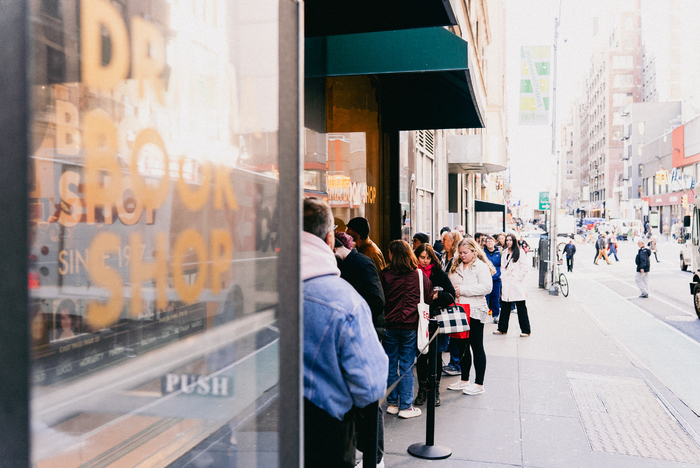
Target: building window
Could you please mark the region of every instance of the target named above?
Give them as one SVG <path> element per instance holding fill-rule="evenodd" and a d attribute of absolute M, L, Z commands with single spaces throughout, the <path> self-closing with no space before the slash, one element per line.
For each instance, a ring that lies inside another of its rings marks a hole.
<path fill-rule="evenodd" d="M 634 83 L 633 82 L 633 74 L 617 74 L 613 76 L 613 87 L 617 88 L 628 87 L 632 87 Z"/>
<path fill-rule="evenodd" d="M 633 69 L 633 56 L 629 55 L 617 55 L 612 57 L 613 61 L 613 69 Z"/>
<path fill-rule="evenodd" d="M 628 105 L 633 102 L 633 93 L 613 93 L 613 107 L 620 107 Z"/>
<path fill-rule="evenodd" d="M 433 223 L 434 215 L 434 146 L 434 132 L 423 130 L 416 132 L 416 146 L 417 150 L 416 154 L 417 180 L 416 187 L 417 189 L 416 212 L 417 220 L 415 227 L 417 231 L 427 233 L 432 237 L 434 233 Z"/>

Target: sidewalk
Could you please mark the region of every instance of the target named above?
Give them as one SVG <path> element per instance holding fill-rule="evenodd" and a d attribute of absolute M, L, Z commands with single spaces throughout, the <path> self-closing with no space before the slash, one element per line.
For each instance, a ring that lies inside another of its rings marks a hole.
<path fill-rule="evenodd" d="M 428 461 L 415 458 L 407 453 L 408 445 L 425 441 L 425 405 L 422 417 L 406 420 L 385 414 L 385 459 L 387 467 L 526 467 L 548 468 L 571 467 L 679 467 L 700 465 L 700 427 L 697 416 L 640 364 L 578 303 L 562 296 L 552 296 L 536 287 L 529 290 L 528 307 L 533 332 L 530 337 L 521 338 L 517 320 L 512 317 L 508 336 L 492 335 L 497 325 L 487 324 L 485 328 L 485 344 L 487 363 L 484 395 L 468 396 L 445 388 L 458 377 L 443 376 L 441 384 L 441 406 L 436 409 L 435 444 L 449 446 L 453 455 L 445 460 Z"/>

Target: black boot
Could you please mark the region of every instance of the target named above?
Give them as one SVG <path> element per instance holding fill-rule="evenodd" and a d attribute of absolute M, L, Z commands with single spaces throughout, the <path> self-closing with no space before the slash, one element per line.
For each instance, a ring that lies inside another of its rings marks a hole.
<path fill-rule="evenodd" d="M 435 394 L 435 405 L 436 407 L 440 406 L 441 402 L 440 401 L 440 394 L 439 389 L 436 389 Z"/>
<path fill-rule="evenodd" d="M 414 406 L 421 406 L 426 403 L 427 395 L 427 382 L 425 381 L 419 381 L 419 387 L 417 395 L 414 401 Z"/>

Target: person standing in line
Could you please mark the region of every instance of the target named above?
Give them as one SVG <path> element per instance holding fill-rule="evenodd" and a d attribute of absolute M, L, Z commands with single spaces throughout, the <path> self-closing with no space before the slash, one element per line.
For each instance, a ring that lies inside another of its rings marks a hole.
<path fill-rule="evenodd" d="M 449 273 L 456 255 L 457 247 L 461 241 L 462 237 L 459 231 L 455 230 L 443 234 L 443 243 L 445 250 L 441 260 L 443 271 Z M 456 342 L 448 338 L 448 350 L 450 354 L 450 362 L 442 368 L 443 373 L 450 375 L 460 375 L 461 371 L 459 364 L 460 355 Z"/>
<path fill-rule="evenodd" d="M 566 258 L 567 268 L 567 272 L 573 272 L 574 259 L 574 255 L 576 252 L 576 247 L 571 239 L 568 244 L 564 248 L 564 253 Z"/>
<path fill-rule="evenodd" d="M 437 257 L 441 260 L 443 254 L 444 248 L 442 240 L 443 236 L 445 232 L 450 232 L 450 231 L 449 227 L 443 227 L 440 231 L 439 237 L 436 240 L 433 245 L 433 249 Z"/>
<path fill-rule="evenodd" d="M 354 242 L 348 233 L 335 231 L 335 254 L 339 269 L 341 278 L 347 281 L 369 305 L 377 335 L 381 341 L 384 334 L 384 309 L 385 301 L 379 275 L 374 264 L 370 258 L 357 252 L 354 248 Z M 372 443 L 368 436 L 371 432 L 370 419 L 361 408 L 354 408 L 357 448 L 364 455 Z M 384 443 L 384 419 L 383 412 L 380 407 L 377 412 L 377 447 L 376 462 L 378 467 L 383 467 Z M 362 461 L 355 467 L 362 466 Z"/>
<path fill-rule="evenodd" d="M 352 219 L 347 223 L 346 232 L 353 238 L 358 252 L 367 256 L 374 262 L 378 272 L 380 272 L 385 268 L 386 264 L 385 259 L 381 251 L 375 243 L 369 238 L 370 228 L 368 220 L 362 217 L 357 217 Z"/>
<path fill-rule="evenodd" d="M 521 331 L 520 337 L 527 337 L 531 335 L 531 330 L 526 303 L 527 293 L 524 284 L 524 279 L 527 273 L 527 268 L 525 257 L 521 252 L 518 246 L 517 241 L 514 235 L 510 234 L 506 237 L 506 247 L 505 258 L 502 258 L 501 274 L 502 284 L 501 302 L 502 310 L 511 310 L 513 302 L 517 309 L 518 319 Z M 508 331 L 510 314 L 502 314 L 499 322 L 498 329 L 492 333 L 498 335 L 505 335 Z"/>
<path fill-rule="evenodd" d="M 412 240 L 413 242 L 413 250 L 415 251 L 420 245 L 425 244 L 429 244 L 430 242 L 428 234 L 421 232 L 419 232 L 414 235 Z"/>
<path fill-rule="evenodd" d="M 615 256 L 614 257 L 616 261 L 616 262 L 620 262 L 617 256 L 617 244 L 615 238 L 611 235 L 608 241 L 608 247 L 609 255 Z"/>
<path fill-rule="evenodd" d="M 492 286 L 492 290 L 486 297 L 487 303 L 491 311 L 494 324 L 498 324 L 501 305 L 500 303 L 501 287 L 501 270 L 500 272 L 502 254 L 500 250 L 496 247 L 496 243 L 494 237 L 488 236 L 486 240 L 486 248 L 484 249 L 484 253 L 497 272 L 492 277 L 493 284 Z"/>
<path fill-rule="evenodd" d="M 506 234 L 504 233 L 500 233 L 499 235 L 498 233 L 496 245 L 500 251 L 506 250 L 505 249 L 505 240 Z"/>
<path fill-rule="evenodd" d="M 457 246 L 462 239 L 461 235 L 458 231 L 454 230 L 454 231 L 445 232 L 442 236 L 442 240 L 444 251 L 441 260 L 442 269 L 446 272 L 448 272 L 451 266 L 453 260 L 456 254 Z"/>
<path fill-rule="evenodd" d="M 604 235 L 600 234 L 596 243 L 598 251 L 598 255 L 593 263 L 597 265 L 598 260 L 603 257 L 609 266 L 611 264 L 607 255 L 606 240 Z"/>
<path fill-rule="evenodd" d="M 304 376 L 304 454 L 306 467 L 354 467 L 355 459 L 353 405 L 361 408 L 381 399 L 387 388 L 388 359 L 376 335 L 367 303 L 340 275 L 332 249 L 334 245 L 334 224 L 331 209 L 324 201 L 314 198 L 305 198 L 303 202 L 303 226 L 301 252 L 301 275 L 303 282 L 303 350 Z"/>
<path fill-rule="evenodd" d="M 456 225 L 453 229 L 459 232 L 463 239 L 466 235 L 466 232 L 464 226 L 462 225 Z"/>
<path fill-rule="evenodd" d="M 452 284 L 447 274 L 442 270 L 439 262 L 432 248 L 429 244 L 423 244 L 416 249 L 415 254 L 418 260 L 418 266 L 430 280 L 434 288 L 439 287 L 443 290 L 433 292 L 433 302 L 430 306 L 431 317 L 434 317 L 439 309 L 449 306 L 455 301 L 455 292 Z M 419 383 L 419 388 L 418 393 L 414 401 L 414 405 L 419 406 L 423 405 L 427 398 L 428 364 L 428 354 L 419 354 L 416 367 Z M 439 386 L 442 372 L 438 372 L 436 380 L 436 392 L 435 401 L 436 406 L 440 406 L 440 401 Z M 437 338 L 439 339 L 445 335 L 441 335 Z"/>
<path fill-rule="evenodd" d="M 635 280 L 637 285 L 640 290 L 640 298 L 648 298 L 649 294 L 648 287 L 648 277 L 650 270 L 650 263 L 651 251 L 644 245 L 644 241 L 640 239 L 638 243 L 639 250 L 635 258 L 636 270 L 636 275 Z"/>
<path fill-rule="evenodd" d="M 486 366 L 486 357 L 483 342 L 483 336 L 484 324 L 490 320 L 488 305 L 485 296 L 491 292 L 493 283 L 492 279 L 495 269 L 474 239 L 467 238 L 460 242 L 458 250 L 459 255 L 455 261 L 450 271 L 449 277 L 455 289 L 457 297 L 456 304 L 462 306 L 469 316 L 470 328 L 469 332 L 462 332 L 462 337 L 455 339 L 459 348 L 461 358 L 460 360 L 461 376 L 459 380 L 448 386 L 448 390 L 460 391 L 467 395 L 477 395 L 485 392 L 484 381 Z M 476 377 L 472 385 L 469 380 L 472 357 L 472 352 Z"/>
<path fill-rule="evenodd" d="M 386 328 L 383 344 L 389 359 L 389 368 L 387 382 L 389 388 L 400 376 L 404 376 L 387 398 L 388 405 L 387 414 L 395 414 L 404 419 L 420 416 L 421 410 L 413 406 L 414 394 L 414 380 L 412 366 L 417 354 L 417 338 L 418 314 L 417 307 L 420 301 L 420 281 L 423 281 L 423 302 L 429 305 L 433 302 L 433 287 L 429 279 L 418 268 L 418 262 L 409 244 L 401 240 L 395 240 L 389 244 L 389 266 L 379 273 L 386 301 L 385 310 L 385 324 Z"/>
<path fill-rule="evenodd" d="M 354 247 L 352 238 L 346 232 L 335 232 L 335 255 L 337 260 L 341 278 L 347 281 L 365 300 L 369 306 L 372 314 L 374 324 L 381 341 L 383 334 L 383 317 L 385 301 L 382 287 L 376 267 L 370 258 L 358 252 Z"/>
<path fill-rule="evenodd" d="M 657 242 L 655 238 L 656 237 L 651 237 L 648 243 L 649 250 L 654 254 L 655 259 L 657 263 L 660 263 L 657 256 Z"/>

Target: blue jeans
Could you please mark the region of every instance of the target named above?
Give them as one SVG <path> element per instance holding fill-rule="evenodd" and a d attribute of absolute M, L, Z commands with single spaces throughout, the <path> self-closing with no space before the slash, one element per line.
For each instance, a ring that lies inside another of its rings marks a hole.
<path fill-rule="evenodd" d="M 413 371 L 411 367 L 417 355 L 417 330 L 391 329 L 387 328 L 384 336 L 383 345 L 389 359 L 389 373 L 387 381 L 388 388 L 401 376 L 405 374 L 405 376 L 387 397 L 387 401 L 390 405 L 397 406 L 402 410 L 411 408 L 413 400 L 414 380 Z"/>
<path fill-rule="evenodd" d="M 501 302 L 500 298 L 501 294 L 501 278 L 493 281 L 493 285 L 491 293 L 485 296 L 487 302 L 492 313 L 492 317 L 495 319 L 499 317 L 501 308 Z"/>

